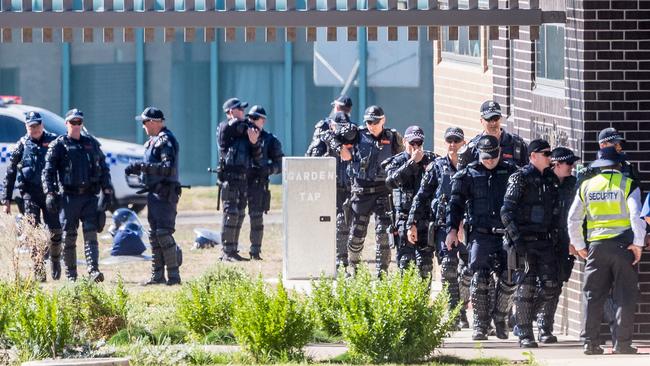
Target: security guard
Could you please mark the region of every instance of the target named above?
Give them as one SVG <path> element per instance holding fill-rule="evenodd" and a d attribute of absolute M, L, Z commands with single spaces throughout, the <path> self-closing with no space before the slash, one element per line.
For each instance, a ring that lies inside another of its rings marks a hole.
<path fill-rule="evenodd" d="M 410 239 L 416 242 L 423 239 L 418 232 L 417 225 L 427 225 L 434 230 L 433 234 L 435 248 L 441 268 L 442 283 L 447 286 L 450 297 L 449 309 L 454 309 L 461 300 L 458 277 L 459 271 L 459 250 L 467 251 L 464 245 L 459 245 L 448 252 L 445 244 L 446 236 L 446 210 L 451 194 L 452 178 L 457 172 L 456 166 L 458 162 L 458 151 L 465 143 L 463 130 L 457 127 L 449 127 L 444 134 L 447 150 L 447 156 L 437 157 L 434 162 L 430 163 L 427 167 L 419 189 L 413 200 L 407 223 Z M 466 316 L 465 308 L 463 307 L 460 318 L 460 327 L 469 327 Z M 467 289 L 467 299 L 469 299 L 469 289 Z"/>
<path fill-rule="evenodd" d="M 383 162 L 387 176 L 386 183 L 393 191 L 392 195 L 394 210 L 394 219 L 397 236 L 393 235 L 397 252 L 397 265 L 402 270 L 407 269 L 410 264 L 415 263 L 420 271 L 420 275 L 424 278 L 429 278 L 433 267 L 433 258 L 435 247 L 427 241 L 428 216 L 418 221 L 417 225 L 413 222 L 413 231 L 407 220 L 412 207 L 413 198 L 418 191 L 427 166 L 431 165 L 436 157 L 434 153 L 423 149 L 424 137 L 424 131 L 418 126 L 411 126 L 406 129 L 403 140 L 405 150 Z M 409 237 L 409 232 L 414 236 Z"/>
<path fill-rule="evenodd" d="M 318 157 L 323 156 L 331 156 L 330 146 L 324 138 L 327 136 L 327 132 L 334 130 L 335 124 L 346 123 L 351 123 L 350 115 L 352 111 L 353 104 L 351 98 L 345 94 L 338 97 L 338 98 L 331 102 L 332 110 L 331 115 L 315 124 L 312 140 L 304 156 Z M 339 120 L 337 122 L 335 118 L 338 115 Z"/>
<path fill-rule="evenodd" d="M 46 207 L 46 201 L 41 179 L 42 171 L 45 165 L 45 158 L 49 145 L 58 136 L 44 130 L 42 118 L 38 112 L 32 111 L 26 114 L 25 122 L 27 133 L 17 143 L 11 154 L 4 181 L 4 194 L 2 198 L 5 205 L 4 212 L 9 215 L 14 188 L 18 188 L 24 203 L 25 214 L 31 217 L 33 224 L 40 225 L 42 220 L 48 229 L 50 237 L 47 250 L 49 254 L 51 265 L 51 274 L 53 279 L 58 280 L 61 274 L 61 267 L 60 262 L 62 234 L 61 226 L 57 213 L 50 212 Z M 42 261 L 37 253 L 33 253 L 34 259 L 38 261 L 34 265 L 36 278 L 41 281 L 45 281 L 46 277 Z"/>
<path fill-rule="evenodd" d="M 100 227 L 98 211 L 98 195 L 100 191 L 107 197 L 113 197 L 114 191 L 110 177 L 110 171 L 98 141 L 90 135 L 82 134 L 82 127 L 84 120 L 83 112 L 77 109 L 71 109 L 66 113 L 65 120 L 68 135 L 59 136 L 51 143 L 45 158 L 46 162 L 42 175 L 43 190 L 46 195 L 46 207 L 53 213 L 60 213 L 60 218 L 63 228 L 63 257 L 66 268 L 66 277 L 73 282 L 77 277 L 76 241 L 79 221 L 82 223 L 86 261 L 89 274 L 92 281 L 101 282 L 105 279 L 98 267 L 99 254 L 97 234 L 104 227 Z"/>
<path fill-rule="evenodd" d="M 508 339 L 506 321 L 511 305 L 511 301 L 516 285 L 507 277 L 505 252 L 503 248 L 503 239 L 504 227 L 500 218 L 500 210 L 509 177 L 517 170 L 515 166 L 500 159 L 501 153 L 498 139 L 491 135 L 485 135 L 479 139 L 477 146 L 479 153 L 479 161 L 470 164 L 453 177 L 451 195 L 447 210 L 446 228 L 447 232 L 446 242 L 447 250 L 451 251 L 458 243 L 458 230 L 467 210 L 467 218 L 469 226 L 468 242 L 471 242 L 470 268 L 473 274 L 471 285 L 471 299 L 474 312 L 474 325 L 473 340 L 487 340 L 487 334 L 490 323 L 490 319 L 494 320 L 496 334 L 499 339 Z M 492 307 L 489 296 L 490 277 L 497 277 L 495 286 L 496 300 Z"/>
<path fill-rule="evenodd" d="M 351 181 L 348 171 L 351 156 L 348 149 L 342 149 L 343 145 L 351 146 L 357 138 L 358 126 L 350 121 L 350 116 L 343 110 L 350 110 L 352 104 L 348 97 L 342 97 L 333 102 L 337 111 L 331 118 L 320 122 L 326 123 L 328 128 L 320 130 L 318 137 L 319 148 L 310 150 L 313 156 L 330 156 L 336 158 L 336 207 L 337 211 L 336 222 L 336 258 L 337 268 L 346 268 L 348 264 L 348 254 L 347 243 L 349 235 L 351 222 L 350 213 Z M 343 160 L 342 156 L 346 157 L 347 161 Z M 320 149 L 325 145 L 325 150 Z M 326 125 L 322 124 L 321 129 Z M 324 151 L 322 155 L 318 154 Z"/>
<path fill-rule="evenodd" d="M 518 257 L 525 258 L 525 265 L 519 264 L 520 271 L 516 274 L 517 286 L 515 298 L 516 310 L 515 314 L 520 346 L 524 348 L 536 348 L 538 345 L 533 334 L 532 323 L 536 314 L 534 297 L 537 292 L 540 311 L 544 313 L 550 312 L 560 288 L 559 283 L 556 247 L 557 237 L 556 233 L 559 222 L 558 179 L 550 168 L 551 149 L 547 141 L 537 138 L 529 143 L 530 163 L 511 176 L 501 210 L 501 217 L 510 242 Z M 546 329 L 546 325 L 542 324 L 539 328 Z"/>
<path fill-rule="evenodd" d="M 240 256 L 238 250 L 239 236 L 244 219 L 247 200 L 247 192 L 248 188 L 247 177 L 248 172 L 254 163 L 259 164 L 261 158 L 261 145 L 259 140 L 260 130 L 245 117 L 244 109 L 248 106 L 248 102 L 242 102 L 236 98 L 230 98 L 223 103 L 223 110 L 228 118 L 219 124 L 217 135 L 220 154 L 220 160 L 218 172 L 218 177 L 220 184 L 223 213 L 222 230 L 221 234 L 223 251 L 221 260 L 225 262 L 242 261 L 249 260 Z"/>
<path fill-rule="evenodd" d="M 388 234 L 392 224 L 392 211 L 390 205 L 389 189 L 386 185 L 386 171 L 382 168 L 381 163 L 390 157 L 402 151 L 401 138 L 396 130 L 384 128 L 386 119 L 382 108 L 374 105 L 367 108 L 364 113 L 365 126 L 359 129 L 358 135 L 352 149 L 352 154 L 341 153 L 341 157 L 344 161 L 351 156 L 351 169 L 353 178 L 351 205 L 353 216 L 350 236 L 348 242 L 349 260 L 354 272 L 359 265 L 371 212 L 375 214 L 376 228 L 376 267 L 378 276 L 387 272 L 391 258 Z M 341 151 L 349 149 L 344 145 Z"/>
<path fill-rule="evenodd" d="M 611 289 L 614 299 L 617 329 L 613 352 L 617 354 L 637 354 L 637 349 L 631 346 L 635 313 L 638 296 L 638 276 L 634 266 L 640 261 L 645 235 L 645 224 L 640 217 L 640 189 L 635 181 L 622 174 L 621 169 L 624 157 L 613 145 L 600 150 L 599 159 L 592 163 L 590 167 L 601 169 L 600 173 L 581 184 L 568 214 L 568 229 L 571 242 L 578 254 L 586 260 L 584 287 L 587 303 L 585 325 L 581 335 L 584 341 L 584 353 L 588 355 L 603 353 L 599 337 L 604 303 Z M 583 234 L 582 224 L 586 217 L 588 249 Z"/>
<path fill-rule="evenodd" d="M 487 135 L 491 135 L 495 137 L 499 140 L 501 151 L 501 160 L 510 162 L 520 167 L 525 166 L 528 162 L 528 153 L 527 146 L 523 139 L 517 135 L 505 131 L 501 128 L 502 112 L 499 103 L 491 100 L 487 100 L 481 106 L 480 111 L 481 115 L 480 122 L 484 129 L 482 133 L 473 138 L 469 142 L 460 153 L 459 163 L 461 168 L 478 159 L 478 155 L 477 144 L 481 136 Z"/>
<path fill-rule="evenodd" d="M 146 133 L 150 138 L 145 144 L 144 162 L 131 163 L 125 170 L 126 175 L 140 175 L 145 188 L 148 192 L 147 198 L 149 230 L 148 234 L 153 256 L 151 278 L 143 285 L 163 284 L 176 285 L 181 283 L 179 268 L 180 264 L 177 254 L 177 245 L 172 235 L 175 231 L 175 223 L 177 211 L 177 206 L 181 192 L 179 180 L 179 144 L 173 134 L 165 125 L 164 113 L 160 109 L 153 107 L 148 107 L 135 119 L 141 122 Z M 167 279 L 165 279 L 165 265 L 167 269 Z"/>
<path fill-rule="evenodd" d="M 574 155 L 573 151 L 565 147 L 558 147 L 552 150 L 551 155 L 552 169 L 559 181 L 558 191 L 559 213 L 558 241 L 556 247 L 556 258 L 558 262 L 559 276 L 559 288 L 556 292 L 552 302 L 547 303 L 547 308 L 539 308 L 537 313 L 538 337 L 539 342 L 548 344 L 557 342 L 557 337 L 552 334 L 555 314 L 561 293 L 563 283 L 569 280 L 575 260 L 574 253 L 570 253 L 569 246 L 570 240 L 565 222 L 567 221 L 568 211 L 575 196 L 577 178 L 571 174 L 576 162 L 580 158 Z"/>
<path fill-rule="evenodd" d="M 263 220 L 263 213 L 268 211 L 270 207 L 271 193 L 269 189 L 269 176 L 275 174 L 280 174 L 282 171 L 282 159 L 284 155 L 282 151 L 281 142 L 271 133 L 263 129 L 267 119 L 266 111 L 262 106 L 254 105 L 250 109 L 247 115 L 248 119 L 260 130 L 260 142 L 262 154 L 262 158 L 259 163 L 254 163 L 249 170 L 247 179 L 248 187 L 247 193 L 248 207 L 250 219 L 250 258 L 256 260 L 262 260 L 260 255 L 264 229 Z"/>

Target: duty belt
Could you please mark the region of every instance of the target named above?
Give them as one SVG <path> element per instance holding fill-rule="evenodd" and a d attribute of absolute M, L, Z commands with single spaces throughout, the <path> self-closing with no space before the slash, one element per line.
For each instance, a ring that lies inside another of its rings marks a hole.
<path fill-rule="evenodd" d="M 550 233 L 545 233 L 537 232 L 539 233 L 532 232 L 534 233 L 526 233 L 520 234 L 520 239 L 526 241 L 534 241 L 551 240 L 552 238 Z"/>
<path fill-rule="evenodd" d="M 64 191 L 65 194 L 76 195 L 90 194 L 94 194 L 94 191 L 92 187 L 66 187 L 65 186 Z"/>
<path fill-rule="evenodd" d="M 365 194 L 384 193 L 388 193 L 388 188 L 386 187 L 379 186 L 377 187 L 352 187 L 352 193 L 355 194 Z"/>
<path fill-rule="evenodd" d="M 245 172 L 243 173 L 228 172 L 224 172 L 223 174 L 223 178 L 226 180 L 245 180 L 247 179 L 247 175 Z"/>
<path fill-rule="evenodd" d="M 489 228 L 477 227 L 473 227 L 472 226 L 471 231 L 475 231 L 479 233 L 492 235 L 496 235 L 501 236 L 505 234 L 505 229 L 503 228 Z"/>

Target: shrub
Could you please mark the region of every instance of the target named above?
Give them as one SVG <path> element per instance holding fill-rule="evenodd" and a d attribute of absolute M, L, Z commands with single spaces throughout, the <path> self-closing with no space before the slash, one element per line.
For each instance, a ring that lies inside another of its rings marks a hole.
<path fill-rule="evenodd" d="M 76 330 L 81 336 L 91 340 L 108 339 L 119 331 L 127 326 L 127 314 L 128 294 L 120 277 L 118 283 L 113 293 L 108 293 L 103 286 L 94 282 L 89 279 L 81 279 L 69 286 L 62 289 L 62 293 L 65 298 L 66 303 L 72 311 L 73 316 L 72 320 Z"/>
<path fill-rule="evenodd" d="M 215 270 L 206 274 L 195 280 L 185 284 L 177 297 L 176 313 L 180 321 L 190 332 L 193 338 L 202 339 L 212 331 L 229 328 L 237 290 L 245 291 L 246 284 L 251 282 L 246 273 L 238 268 L 219 266 Z"/>
<path fill-rule="evenodd" d="M 409 363 L 423 360 L 430 356 L 452 329 L 459 310 L 447 312 L 448 296 L 445 290 L 431 301 L 428 281 L 421 279 L 416 269 L 411 268 L 403 273 L 392 273 L 382 280 L 374 280 L 365 266 L 361 266 L 355 278 L 344 281 L 338 281 L 336 291 L 341 305 L 340 324 L 343 337 L 350 348 L 350 353 L 366 362 L 370 361 L 376 363 L 386 362 Z"/>
<path fill-rule="evenodd" d="M 71 316 L 68 308 L 63 304 L 64 300 L 57 292 L 49 295 L 39 290 L 15 298 L 12 307 L 15 313 L 7 329 L 7 334 L 9 338 L 19 351 L 21 358 L 26 359 L 35 359 L 60 356 L 66 347 L 74 344 L 74 334 Z"/>
<path fill-rule="evenodd" d="M 232 326 L 235 336 L 242 347 L 258 362 L 297 360 L 302 358 L 302 349 L 311 338 L 314 327 L 314 321 L 308 306 L 305 302 L 295 296 L 288 293 L 280 281 L 275 291 L 269 290 L 260 277 L 251 288 L 240 292 L 237 298 L 232 320 Z"/>
<path fill-rule="evenodd" d="M 329 336 L 336 337 L 341 335 L 339 320 L 341 309 L 341 305 L 335 290 L 334 281 L 330 278 L 322 276 L 318 281 L 312 281 L 312 292 L 310 298 L 310 303 L 315 315 L 318 327 Z M 344 278 L 339 276 L 339 279 Z"/>

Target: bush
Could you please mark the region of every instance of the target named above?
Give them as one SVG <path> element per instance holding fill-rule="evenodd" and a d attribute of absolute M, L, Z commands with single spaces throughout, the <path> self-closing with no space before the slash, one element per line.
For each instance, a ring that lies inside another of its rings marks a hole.
<path fill-rule="evenodd" d="M 335 290 L 334 281 L 330 278 L 322 276 L 318 281 L 312 281 L 312 292 L 310 298 L 310 303 L 315 315 L 318 327 L 330 337 L 339 337 L 341 333 L 339 322 L 339 318 L 341 311 L 341 305 Z M 339 276 L 339 280 L 344 278 Z"/>
<path fill-rule="evenodd" d="M 56 357 L 61 355 L 66 347 L 74 344 L 74 335 L 72 319 L 69 309 L 62 303 L 66 300 L 57 293 L 49 295 L 38 290 L 15 297 L 12 303 L 14 314 L 7 328 L 7 335 L 10 340 L 18 349 L 22 359 L 38 359 L 48 357 Z"/>
<path fill-rule="evenodd" d="M 238 268 L 219 266 L 215 270 L 206 274 L 195 280 L 185 284 L 177 297 L 176 313 L 181 322 L 195 339 L 201 339 L 211 332 L 217 330 L 230 328 L 231 318 L 237 290 L 245 291 L 246 284 L 251 281 L 245 272 Z"/>
<path fill-rule="evenodd" d="M 281 279 L 275 292 L 269 290 L 260 277 L 253 286 L 245 291 L 239 291 L 232 319 L 232 326 L 236 337 L 241 346 L 258 362 L 298 360 L 302 358 L 302 349 L 311 338 L 314 327 L 314 320 L 306 303 L 294 295 L 290 295 L 283 286 Z"/>
<path fill-rule="evenodd" d="M 80 279 L 75 283 L 62 289 L 62 293 L 65 299 L 65 303 L 70 309 L 73 316 L 72 320 L 76 330 L 81 336 L 90 340 L 108 339 L 119 331 L 127 326 L 127 314 L 128 294 L 120 277 L 113 294 L 107 292 L 102 285 L 97 284 L 89 279 Z"/>
<path fill-rule="evenodd" d="M 358 357 L 365 362 L 381 363 L 385 362 L 408 363 L 425 360 L 451 331 L 459 311 L 459 307 L 449 314 L 447 308 L 448 296 L 445 290 L 431 302 L 428 281 L 421 279 L 417 270 L 413 267 L 403 273 L 392 273 L 382 280 L 374 280 L 365 266 L 361 266 L 355 278 L 344 281 L 338 281 L 336 289 L 341 306 L 340 324 L 343 337 L 349 346 L 351 355 Z"/>

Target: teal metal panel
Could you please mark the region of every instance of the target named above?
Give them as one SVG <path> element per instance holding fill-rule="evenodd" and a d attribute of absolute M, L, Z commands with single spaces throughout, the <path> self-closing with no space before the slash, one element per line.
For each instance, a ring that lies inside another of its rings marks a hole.
<path fill-rule="evenodd" d="M 63 41 L 61 48 L 61 111 L 61 115 L 63 115 L 69 110 L 70 106 L 70 71 L 71 67 L 70 62 L 70 44 Z"/>
<path fill-rule="evenodd" d="M 136 63 L 136 110 L 135 115 L 139 114 L 145 109 L 145 66 L 144 43 L 144 30 L 141 28 L 135 30 Z M 144 143 L 144 132 L 142 126 L 139 124 L 135 124 L 136 132 L 136 139 L 137 143 L 142 144 Z"/>
<path fill-rule="evenodd" d="M 367 31 L 366 27 L 359 27 L 358 32 L 358 41 L 359 63 L 360 64 L 358 74 L 358 97 L 359 101 L 358 106 L 358 121 L 362 125 L 364 112 L 367 104 L 367 70 Z"/>
<path fill-rule="evenodd" d="M 216 168 L 218 163 L 218 154 L 216 132 L 217 134 L 217 126 L 219 118 L 219 110 L 220 112 L 218 101 L 220 100 L 218 91 L 219 81 L 219 46 L 218 41 L 213 41 L 210 46 L 210 127 L 211 139 L 210 150 L 211 158 L 210 160 L 212 168 Z M 216 184 L 216 174 L 211 174 L 210 181 L 212 185 Z M 219 31 L 217 29 L 217 36 L 219 35 Z"/>
<path fill-rule="evenodd" d="M 293 114 L 292 110 L 293 106 L 292 104 L 293 96 L 293 44 L 290 42 L 285 42 L 284 49 L 284 124 L 285 128 L 284 133 L 285 137 L 284 142 L 284 149 L 285 155 L 293 155 L 293 138 L 292 134 L 293 126 Z"/>

